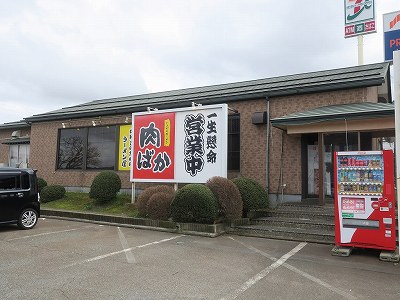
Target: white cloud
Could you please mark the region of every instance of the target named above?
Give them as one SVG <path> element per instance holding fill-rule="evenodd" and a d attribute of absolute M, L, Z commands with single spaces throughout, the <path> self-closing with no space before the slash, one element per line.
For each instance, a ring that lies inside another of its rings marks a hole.
<path fill-rule="evenodd" d="M 357 38 L 343 39 L 344 21 L 342 1 L 325 1 L 323 6 L 315 1 L 229 0 L 151 0 L 147 1 L 135 0 L 20 0 L 0 2 L 0 96 L 2 107 L 0 114 L 0 123 L 17 120 L 27 116 L 97 99 L 245 80 L 349 66 L 357 64 Z M 377 1 L 377 15 L 378 33 L 364 37 L 365 64 L 383 60 L 381 14 L 399 9 L 398 0 Z"/>

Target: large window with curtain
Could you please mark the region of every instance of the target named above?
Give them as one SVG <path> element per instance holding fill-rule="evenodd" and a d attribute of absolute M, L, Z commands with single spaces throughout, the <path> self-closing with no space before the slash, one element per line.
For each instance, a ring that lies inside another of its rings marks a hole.
<path fill-rule="evenodd" d="M 30 144 L 11 144 L 9 147 L 9 161 L 8 165 L 11 167 L 27 167 L 29 164 Z"/>

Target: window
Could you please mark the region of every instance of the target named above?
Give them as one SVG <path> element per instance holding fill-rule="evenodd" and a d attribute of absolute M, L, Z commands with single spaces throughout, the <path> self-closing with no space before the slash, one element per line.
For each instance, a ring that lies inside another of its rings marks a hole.
<path fill-rule="evenodd" d="M 29 160 L 30 146 L 29 144 L 13 144 L 9 146 L 9 166 L 12 167 L 21 167 L 26 166 L 29 164 Z"/>
<path fill-rule="evenodd" d="M 86 134 L 86 129 L 78 128 L 73 129 L 64 129 L 60 130 L 59 138 L 58 155 L 58 169 L 82 169 L 84 164 L 84 158 Z"/>
<path fill-rule="evenodd" d="M 229 115 L 228 120 L 228 171 L 240 171 L 240 115 L 238 114 L 233 115 Z"/>
<path fill-rule="evenodd" d="M 4 174 L 0 175 L 0 190 L 12 190 L 19 189 L 20 187 L 20 176 L 15 174 Z"/>
<path fill-rule="evenodd" d="M 87 158 L 86 163 L 87 169 L 109 169 L 113 170 L 115 166 L 116 154 L 116 126 L 106 126 L 104 127 L 93 127 L 88 129 L 88 137 Z"/>
<path fill-rule="evenodd" d="M 79 128 L 69 129 L 61 129 L 59 135 L 58 155 L 57 168 L 60 169 L 109 169 L 113 170 L 115 166 L 116 154 L 116 126 L 104 126 L 102 127 Z"/>

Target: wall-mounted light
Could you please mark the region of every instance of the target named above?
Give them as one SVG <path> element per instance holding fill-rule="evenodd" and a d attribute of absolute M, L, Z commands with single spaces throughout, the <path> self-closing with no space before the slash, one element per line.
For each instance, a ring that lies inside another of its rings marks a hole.
<path fill-rule="evenodd" d="M 66 128 L 66 124 L 64 122 L 60 123 L 62 124 L 62 128 Z"/>
<path fill-rule="evenodd" d="M 92 126 L 96 126 L 97 125 L 95 120 L 92 120 Z"/>
<path fill-rule="evenodd" d="M 129 123 L 129 117 L 127 116 L 126 115 L 124 123 Z"/>
<path fill-rule="evenodd" d="M 198 106 L 202 106 L 202 104 L 198 103 L 192 102 L 192 107 Z"/>

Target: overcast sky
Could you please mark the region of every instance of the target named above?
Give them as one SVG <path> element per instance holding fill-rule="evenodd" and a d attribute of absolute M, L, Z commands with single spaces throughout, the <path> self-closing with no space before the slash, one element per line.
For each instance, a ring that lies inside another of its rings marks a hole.
<path fill-rule="evenodd" d="M 126 96 L 153 92 L 255 79 L 345 67 L 357 65 L 357 38 L 344 39 L 344 0 L 241 0 L 14 0 L 0 0 L 0 123 L 16 121 L 32 115 L 98 99 Z M 400 10 L 400 0 L 375 0 L 376 8 L 377 33 L 364 36 L 364 64 L 383 62 L 382 14 Z"/>

